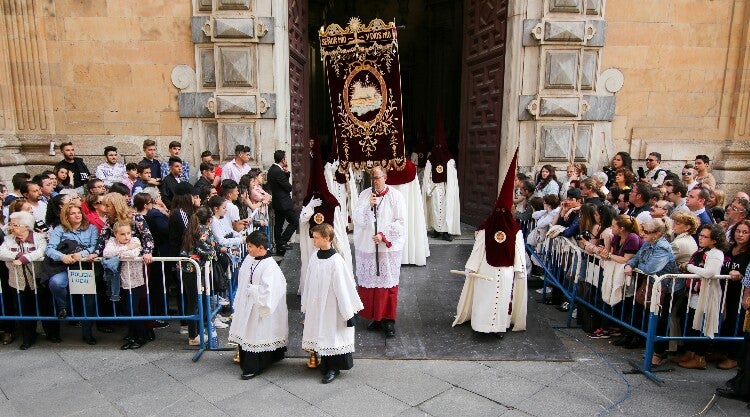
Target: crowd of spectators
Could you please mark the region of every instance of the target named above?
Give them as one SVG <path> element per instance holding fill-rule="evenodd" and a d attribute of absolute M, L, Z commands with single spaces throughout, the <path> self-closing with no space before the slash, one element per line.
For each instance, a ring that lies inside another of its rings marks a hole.
<path fill-rule="evenodd" d="M 0 281 L 2 285 L 2 307 L 5 315 L 36 315 L 37 309 L 42 316 L 59 318 L 42 322 L 45 337 L 49 342 L 60 343 L 62 320 L 81 327 L 83 341 L 91 346 L 97 343 L 91 320 L 74 321 L 76 317 L 114 314 L 140 316 L 192 315 L 197 313 L 197 287 L 194 266 L 188 262 L 153 262 L 154 257 L 190 256 L 202 267 L 213 261 L 216 290 L 226 291 L 230 262 L 237 261 L 247 233 L 260 228 L 270 237 L 271 192 L 264 189 L 265 173 L 250 165 L 250 148 L 241 144 L 236 147 L 234 158 L 223 166 L 215 165 L 211 151 L 203 151 L 196 178 L 191 178 L 190 165 L 180 157 L 181 144 L 175 141 L 168 144 L 168 158 L 158 161 L 156 142 L 147 139 L 143 143 L 144 158 L 138 163 L 122 164 L 116 146 L 105 146 L 102 161 L 91 171 L 70 142 L 60 144 L 63 159 L 52 168 L 34 176 L 21 172 L 12 176 L 12 189 L 0 183 Z M 137 349 L 157 337 L 154 329 L 168 326 L 170 322 L 157 320 L 130 320 L 121 349 Z M 0 321 L 3 345 L 10 345 L 21 335 L 20 349 L 27 350 L 37 342 L 37 323 L 33 321 Z M 68 267 L 94 270 L 97 294 L 70 295 Z M 199 345 L 196 321 L 180 322 L 180 332 L 188 335 L 188 345 Z M 106 333 L 114 331 L 115 323 L 97 321 L 97 330 Z M 214 326 L 226 328 L 229 318 L 218 314 L 214 320 Z M 279 162 L 286 166 L 284 153 L 277 151 Z M 220 296 L 214 301 L 227 306 L 228 301 Z M 167 302 L 157 295 L 167 292 Z"/>
<path fill-rule="evenodd" d="M 730 196 L 718 186 L 710 170 L 710 157 L 699 154 L 679 172 L 672 172 L 661 167 L 661 155 L 655 151 L 648 155 L 643 166 L 634 169 L 634 161 L 627 152 L 618 152 L 604 169 L 587 177 L 587 167 L 578 163 L 567 166 L 567 179 L 559 184 L 553 167 L 545 165 L 540 171 L 534 184 L 523 172 L 516 176 L 515 216 L 525 227 L 527 242 L 538 247 L 548 238 L 563 236 L 597 259 L 609 260 L 624 266 L 624 276 L 630 276 L 636 271 L 647 275 L 694 274 L 703 279 L 677 280 L 661 292 L 663 309 L 658 324 L 658 334 L 675 334 L 721 336 L 741 336 L 750 292 L 750 274 L 747 267 L 750 260 L 750 204 L 747 193 L 739 192 Z M 741 342 L 705 342 L 700 340 L 683 344 L 670 360 L 681 367 L 691 369 L 706 369 L 708 362 L 715 362 L 719 369 L 741 368 Z M 611 313 L 640 328 L 646 302 L 639 300 L 634 281 L 628 281 L 621 301 L 611 306 Z M 634 349 L 643 347 L 646 341 L 639 335 L 605 321 L 589 335 L 594 338 L 608 338 L 613 345 Z M 652 366 L 660 366 L 669 361 L 667 341 L 655 345 Z M 719 391 L 728 396 L 740 395 L 737 377 Z M 546 301 L 550 303 L 562 303 L 560 310 L 569 309 L 557 290 L 550 288 L 552 295 Z M 725 283 L 710 279 L 718 275 L 730 275 L 730 280 Z M 531 275 L 542 275 L 543 269 L 534 264 Z M 642 285 L 651 285 L 647 279 L 641 279 Z"/>

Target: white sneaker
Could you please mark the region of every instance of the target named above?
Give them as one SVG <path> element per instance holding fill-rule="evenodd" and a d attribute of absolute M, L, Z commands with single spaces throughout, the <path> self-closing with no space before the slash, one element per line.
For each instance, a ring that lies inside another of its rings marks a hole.
<path fill-rule="evenodd" d="M 537 293 L 542 294 L 544 292 L 544 288 L 540 288 L 536 290 Z M 552 291 L 552 287 L 548 286 L 546 289 L 546 292 L 549 293 Z"/>
<path fill-rule="evenodd" d="M 230 304 L 229 300 L 226 299 L 220 296 L 218 296 L 218 304 L 222 306 L 226 306 Z"/>
<path fill-rule="evenodd" d="M 196 336 L 195 338 L 189 338 L 188 341 L 188 345 L 191 346 L 199 346 L 200 344 L 200 336 Z"/>
<path fill-rule="evenodd" d="M 224 329 L 229 327 L 230 326 L 221 321 L 217 318 L 218 319 L 214 319 L 213 323 L 214 327 L 218 328 L 219 329 Z"/>
<path fill-rule="evenodd" d="M 188 326 L 186 325 L 182 326 L 180 326 L 180 330 L 179 332 L 184 335 L 189 333 L 188 330 Z"/>
<path fill-rule="evenodd" d="M 224 323 L 230 322 L 231 320 L 230 318 L 220 315 L 222 314 L 217 314 L 214 318 Z"/>

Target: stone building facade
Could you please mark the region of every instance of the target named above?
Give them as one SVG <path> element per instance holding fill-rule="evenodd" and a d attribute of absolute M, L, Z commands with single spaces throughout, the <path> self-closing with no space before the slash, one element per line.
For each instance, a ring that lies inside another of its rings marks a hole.
<path fill-rule="evenodd" d="M 78 152 L 93 166 L 100 162 L 104 144 L 115 144 L 127 162 L 139 160 L 142 140 L 156 139 L 162 159 L 169 141 L 181 140 L 184 157 L 194 164 L 203 150 L 210 149 L 225 159 L 238 142 L 252 146 L 254 165 L 268 167 L 277 148 L 304 156 L 308 131 L 305 92 L 305 68 L 304 43 L 307 9 L 323 2 L 316 0 L 152 0 L 139 6 L 124 0 L 0 0 L 0 180 L 7 180 L 20 169 L 35 173 L 61 159 L 60 153 L 49 155 L 50 142 L 73 141 Z M 640 165 L 651 150 L 661 152 L 668 167 L 675 170 L 698 154 L 709 154 L 716 179 L 730 190 L 747 188 L 750 150 L 750 3 L 742 0 L 469 0 L 463 3 L 465 25 L 481 25 L 488 15 L 499 22 L 503 71 L 462 81 L 462 86 L 502 98 L 494 101 L 472 100 L 472 91 L 460 111 L 494 121 L 497 155 L 479 164 L 479 169 L 492 173 L 492 184 L 500 184 L 515 147 L 520 149 L 520 167 L 529 172 L 548 162 L 563 169 L 572 160 L 585 161 L 597 171 L 619 150 L 627 150 Z M 398 0 L 399 10 L 424 8 L 447 0 Z M 492 42 L 482 30 L 473 30 L 482 42 Z M 489 208 L 495 199 L 488 193 Z"/>

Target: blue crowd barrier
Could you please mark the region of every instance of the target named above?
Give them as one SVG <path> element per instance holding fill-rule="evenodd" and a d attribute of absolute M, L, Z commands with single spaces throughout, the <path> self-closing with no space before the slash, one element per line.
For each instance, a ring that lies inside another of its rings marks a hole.
<path fill-rule="evenodd" d="M 585 252 L 568 239 L 559 236 L 544 242 L 538 252 L 534 247 L 527 245 L 527 250 L 544 270 L 543 298 L 547 296 L 546 289 L 548 285 L 555 287 L 570 304 L 566 326 L 572 326 L 573 311 L 580 305 L 604 319 L 645 338 L 645 353 L 642 365 L 634 364 L 645 376 L 658 383 L 663 383 L 662 379 L 654 374 L 651 361 L 657 343 L 674 341 L 689 342 L 734 342 L 741 343 L 743 339 L 742 328 L 744 313 L 739 304 L 741 297 L 742 287 L 732 289 L 729 275 L 718 275 L 711 278 L 703 278 L 703 283 L 716 282 L 721 291 L 720 303 L 709 305 L 710 310 L 718 315 L 718 325 L 711 334 L 706 334 L 706 321 L 702 322 L 700 330 L 693 331 L 690 319 L 690 303 L 683 300 L 685 306 L 678 306 L 675 300 L 690 296 L 689 290 L 700 277 L 693 274 L 646 275 L 637 270 L 629 277 L 620 274 L 617 268 L 623 268 L 613 262 Z M 635 300 L 639 287 L 643 292 L 643 306 Z"/>

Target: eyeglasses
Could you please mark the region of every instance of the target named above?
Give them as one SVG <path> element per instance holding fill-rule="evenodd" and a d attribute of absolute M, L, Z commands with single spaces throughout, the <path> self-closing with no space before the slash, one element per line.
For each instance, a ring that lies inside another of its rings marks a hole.
<path fill-rule="evenodd" d="M 24 227 L 24 226 L 17 224 L 13 224 L 11 223 L 6 226 L 10 229 L 11 228 L 15 228 Z"/>
<path fill-rule="evenodd" d="M 744 208 L 737 208 L 731 205 L 730 205 L 725 209 L 728 211 L 741 212 L 745 212 Z"/>
<path fill-rule="evenodd" d="M 693 173 L 691 172 L 683 172 L 681 173 L 684 177 L 685 176 L 693 175 Z"/>
<path fill-rule="evenodd" d="M 652 162 L 656 162 L 657 160 L 653 158 L 649 158 L 645 161 Z"/>

